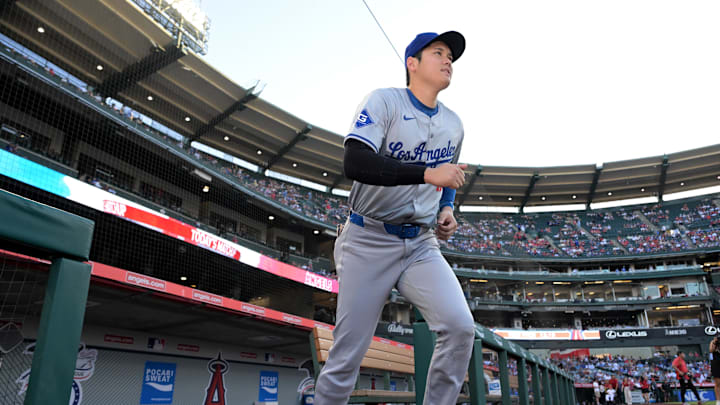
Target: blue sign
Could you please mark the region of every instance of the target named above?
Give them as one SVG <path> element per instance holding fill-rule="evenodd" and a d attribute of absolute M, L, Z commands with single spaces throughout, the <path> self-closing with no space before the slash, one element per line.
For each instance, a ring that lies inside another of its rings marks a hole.
<path fill-rule="evenodd" d="M 278 402 L 278 380 L 279 382 L 278 372 L 274 371 L 260 371 L 259 390 L 259 394 L 258 401 L 265 402 Z"/>
<path fill-rule="evenodd" d="M 396 381 L 391 381 L 390 384 L 390 390 L 393 391 L 397 391 L 397 385 Z"/>
<path fill-rule="evenodd" d="M 176 363 L 165 363 L 146 361 L 143 379 L 143 383 L 141 395 L 140 404 L 171 404 L 173 397 L 176 368 Z"/>
<path fill-rule="evenodd" d="M 700 394 L 702 401 L 715 401 L 715 396 L 713 390 L 706 390 L 698 389 L 698 393 Z M 694 394 L 691 390 L 687 390 L 685 394 L 685 402 L 691 401 L 693 402 L 698 401 Z M 680 398 L 680 390 L 677 390 L 677 397 Z"/>

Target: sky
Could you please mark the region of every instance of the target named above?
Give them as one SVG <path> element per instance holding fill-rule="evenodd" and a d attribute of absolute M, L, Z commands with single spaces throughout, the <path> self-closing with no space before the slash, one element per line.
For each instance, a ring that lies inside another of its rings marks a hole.
<path fill-rule="evenodd" d="M 464 56 L 454 64 L 452 84 L 438 98 L 464 120 L 465 136 L 460 162 L 493 166 L 554 166 L 598 163 L 661 155 L 720 143 L 720 23 L 720 1 L 609 0 L 484 1 L 366 0 L 400 55 L 419 32 L 457 30 L 468 40 Z M 241 86 L 248 87 L 260 80 L 265 86 L 261 98 L 314 125 L 344 136 L 354 121 L 356 108 L 367 94 L 378 87 L 406 87 L 404 66 L 361 0 L 255 1 L 202 0 L 201 7 L 211 20 L 207 62 Z"/>

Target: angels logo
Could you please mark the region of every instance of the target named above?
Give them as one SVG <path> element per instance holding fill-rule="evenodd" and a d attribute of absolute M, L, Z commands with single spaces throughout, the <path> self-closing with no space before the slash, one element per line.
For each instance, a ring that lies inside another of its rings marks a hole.
<path fill-rule="evenodd" d="M 78 350 L 78 356 L 76 362 L 76 367 L 72 384 L 69 405 L 80 405 L 82 402 L 82 387 L 79 382 L 87 380 L 93 375 L 98 353 L 96 349 L 87 349 L 84 343 L 81 343 Z M 18 396 L 24 395 L 28 387 L 31 369 L 28 369 L 19 376 L 15 382 L 20 385 Z M 25 348 L 22 354 L 30 355 L 34 355 L 35 343 L 32 343 Z"/>
<path fill-rule="evenodd" d="M 298 386 L 297 391 L 300 396 L 307 394 L 314 394 L 315 383 L 315 379 L 314 366 L 311 358 L 303 361 L 297 369 L 301 371 L 305 371 L 306 377 L 302 379 Z"/>
<path fill-rule="evenodd" d="M 228 370 L 229 366 L 227 362 L 221 358 L 221 354 L 219 351 L 217 358 L 212 360 L 208 364 L 208 369 L 212 376 L 206 391 L 206 396 L 203 405 L 226 405 L 224 382 L 224 373 Z"/>

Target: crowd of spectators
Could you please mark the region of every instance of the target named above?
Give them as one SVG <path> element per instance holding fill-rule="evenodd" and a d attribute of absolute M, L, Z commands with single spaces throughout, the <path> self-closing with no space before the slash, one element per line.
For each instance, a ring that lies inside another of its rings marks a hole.
<path fill-rule="evenodd" d="M 641 377 L 661 383 L 666 382 L 673 384 L 677 382 L 677 376 L 671 365 L 674 356 L 657 352 L 651 359 L 635 359 L 623 355 L 597 357 L 589 356 L 577 358 L 551 359 L 554 363 L 562 367 L 573 375 L 576 383 L 591 383 L 597 381 L 604 385 L 613 375 L 619 382 L 627 378 L 632 380 L 633 384 L 639 382 Z M 686 358 L 689 373 L 692 377 L 694 385 L 711 381 L 709 362 L 701 358 L 698 353 L 687 353 Z"/>
<path fill-rule="evenodd" d="M 618 242 L 631 254 L 640 254 L 662 252 L 677 252 L 693 248 L 677 229 L 673 229 L 665 231 L 658 231 L 653 234 L 645 234 L 618 236 Z"/>
<path fill-rule="evenodd" d="M 683 204 L 678 215 L 677 215 L 673 221 L 675 225 L 681 225 L 689 228 L 693 228 L 704 225 L 716 226 L 720 225 L 720 207 L 713 205 L 708 201 L 704 201 L 690 209 L 687 203 Z"/>
<path fill-rule="evenodd" d="M 545 257 L 589 257 L 670 252 L 720 246 L 717 229 L 720 225 L 720 207 L 707 198 L 698 204 L 683 204 L 669 228 L 664 224 L 670 217 L 672 211 L 660 204 L 610 210 L 543 214 L 470 214 L 464 219 L 458 214 L 461 226 L 455 236 L 442 246 L 448 250 L 487 255 Z M 156 129 L 139 113 L 97 93 L 92 88 L 67 75 L 58 75 L 51 64 L 46 63 L 42 67 L 49 76 L 93 99 L 99 104 L 154 135 L 184 150 L 191 156 L 267 199 L 274 201 L 300 215 L 334 226 L 345 221 L 350 209 L 345 198 L 305 188 L 256 173 L 193 148 L 189 144 Z M 182 212 L 182 199 L 167 197 L 164 190 L 139 190 L 142 196 L 170 209 L 195 218 L 193 213 Z M 61 162 L 62 157 L 55 151 L 45 147 L 36 151 Z M 39 67 L 35 60 L 22 53 L 22 56 L 33 65 Z M 18 144 L 11 144 L 5 148 L 16 152 Z M 18 54 L 15 50 L 5 47 L 9 51 Z M 113 190 L 109 185 L 100 186 Z M 93 177 L 88 182 L 98 181 Z"/>
<path fill-rule="evenodd" d="M 667 226 L 665 225 L 669 220 L 670 214 L 670 210 L 664 207 L 660 204 L 650 204 L 652 205 L 643 206 L 641 210 L 642 214 L 652 223 L 657 226 L 663 227 Z"/>

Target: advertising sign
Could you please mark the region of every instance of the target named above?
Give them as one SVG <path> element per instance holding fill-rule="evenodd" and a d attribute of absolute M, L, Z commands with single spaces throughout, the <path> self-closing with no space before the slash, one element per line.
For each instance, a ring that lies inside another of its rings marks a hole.
<path fill-rule="evenodd" d="M 173 399 L 174 386 L 176 369 L 176 363 L 166 363 L 146 361 L 145 366 L 141 395 L 140 404 L 171 404 Z"/>

